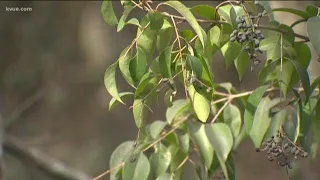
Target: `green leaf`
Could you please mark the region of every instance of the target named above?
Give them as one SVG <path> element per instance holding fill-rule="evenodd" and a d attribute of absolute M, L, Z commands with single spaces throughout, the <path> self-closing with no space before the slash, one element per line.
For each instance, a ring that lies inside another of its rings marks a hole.
<path fill-rule="evenodd" d="M 263 51 L 267 51 L 267 59 L 271 59 L 276 60 L 274 59 L 279 59 L 281 54 L 281 40 L 280 36 L 271 36 L 261 41 L 259 48 Z M 296 56 L 297 53 L 295 51 L 292 46 L 292 45 L 287 39 L 283 38 L 283 55 L 285 55 L 287 54 L 291 56 Z"/>
<path fill-rule="evenodd" d="M 277 12 L 278 11 L 291 13 L 301 17 L 305 19 L 311 18 L 309 17 L 311 16 L 307 13 L 306 12 L 295 9 L 289 8 L 275 8 L 274 7 L 273 12 Z"/>
<path fill-rule="evenodd" d="M 241 48 L 241 45 L 238 43 L 228 42 L 230 43 L 226 43 L 221 49 L 221 51 L 225 59 L 226 63 L 226 67 L 228 68 L 234 61 L 238 56 L 240 52 Z"/>
<path fill-rule="evenodd" d="M 205 125 L 205 130 L 208 138 L 215 151 L 218 154 L 216 155 L 224 161 L 222 162 L 226 162 L 233 145 L 233 136 L 231 131 L 227 125 L 223 123 L 216 123 L 212 124 L 209 124 Z"/>
<path fill-rule="evenodd" d="M 126 160 L 123 168 L 122 175 L 122 179 L 125 180 L 147 180 L 150 172 L 150 164 L 147 157 L 141 152 L 135 156 L 137 156 L 135 161 L 133 163 L 130 159 Z"/>
<path fill-rule="evenodd" d="M 250 61 L 249 56 L 247 52 L 241 51 L 236 60 L 235 61 L 235 66 L 238 73 L 239 79 L 241 81 L 245 73 L 250 65 Z"/>
<path fill-rule="evenodd" d="M 150 61 L 152 58 L 153 60 L 153 55 L 155 48 L 156 44 L 157 32 L 156 30 L 151 29 L 150 25 L 147 27 L 146 27 L 149 22 L 147 15 L 141 20 L 140 27 L 138 28 L 136 37 L 140 36 L 136 43 L 138 47 L 142 49 L 146 56 L 147 61 Z"/>
<path fill-rule="evenodd" d="M 231 18 L 230 15 L 230 11 L 232 7 L 232 5 L 228 5 L 230 4 L 222 6 L 218 9 L 218 11 L 219 15 L 224 19 L 230 24 L 232 24 Z"/>
<path fill-rule="evenodd" d="M 147 69 L 147 59 L 146 55 L 142 49 L 142 48 L 137 47 L 137 51 L 136 58 L 131 61 L 130 64 L 130 69 L 131 75 L 134 81 L 138 82 L 144 75 Z"/>
<path fill-rule="evenodd" d="M 126 5 L 125 7 L 124 5 L 124 10 L 123 14 L 120 19 L 117 27 L 117 32 L 120 32 L 124 27 L 126 23 L 126 20 L 131 11 L 135 8 L 134 7 L 130 5 Z"/>
<path fill-rule="evenodd" d="M 232 157 L 229 157 L 227 161 L 224 164 L 220 158 L 219 157 L 220 165 L 223 171 L 226 178 L 226 180 L 235 180 L 235 168 Z"/>
<path fill-rule="evenodd" d="M 271 120 L 270 115 L 269 117 L 270 112 L 270 108 L 274 106 L 276 104 L 280 102 L 280 99 L 276 99 L 270 100 L 269 97 L 266 97 L 262 99 L 258 106 L 254 116 L 254 121 L 253 121 L 251 130 L 249 134 L 256 148 L 259 148 L 269 127 Z"/>
<path fill-rule="evenodd" d="M 231 25 L 229 24 L 222 24 L 221 27 L 221 31 L 217 45 L 219 46 L 217 47 L 221 47 L 220 48 L 228 42 L 230 38 L 230 35 L 233 31 L 233 29 Z"/>
<path fill-rule="evenodd" d="M 311 91 L 310 88 L 310 81 L 308 73 L 306 68 L 303 67 L 299 62 L 291 60 L 292 59 L 288 59 L 294 66 L 299 75 L 301 81 L 306 97 L 306 102 L 308 102 L 309 97 L 311 93 L 309 92 Z"/>
<path fill-rule="evenodd" d="M 161 71 L 162 76 L 166 78 L 170 78 L 172 77 L 171 68 L 171 58 L 172 46 L 168 46 L 168 47 L 164 49 L 164 51 L 160 54 L 159 59 L 160 73 Z"/>
<path fill-rule="evenodd" d="M 257 108 L 264 94 L 269 86 L 270 85 L 264 85 L 266 86 L 261 86 L 256 89 L 249 97 L 247 101 L 247 103 L 244 114 L 244 122 L 246 129 L 247 134 L 249 134 L 251 130 L 252 125 L 256 111 Z"/>
<path fill-rule="evenodd" d="M 238 107 L 232 104 L 230 104 L 226 106 L 223 112 L 223 117 L 226 124 L 228 125 L 232 132 L 234 138 L 238 136 L 240 132 L 242 121 L 241 117 L 241 113 Z"/>
<path fill-rule="evenodd" d="M 279 61 L 273 61 L 270 63 L 262 69 L 259 73 L 259 85 L 263 85 L 269 81 L 271 79 L 267 78 L 270 76 L 270 72 L 273 72 L 276 67 L 277 64 L 279 64 Z"/>
<path fill-rule="evenodd" d="M 317 16 L 319 11 L 318 9 L 320 9 L 314 5 L 310 4 L 308 6 L 307 4 L 306 11 L 309 15 L 310 17 L 315 16 Z"/>
<path fill-rule="evenodd" d="M 136 125 L 139 129 L 143 127 L 144 125 L 145 120 L 147 115 L 147 111 L 145 103 L 142 99 L 135 99 L 133 105 L 133 113 Z"/>
<path fill-rule="evenodd" d="M 118 65 L 118 62 L 116 62 L 109 66 L 105 72 L 104 79 L 104 83 L 107 90 L 114 99 L 115 97 L 115 99 L 123 104 L 125 103 L 121 100 L 121 99 L 118 92 L 116 84 L 116 79 L 115 77 L 116 73 L 116 69 Z"/>
<path fill-rule="evenodd" d="M 181 110 L 186 106 L 188 105 L 188 101 L 187 101 L 184 99 L 181 99 L 174 101 L 172 106 L 171 107 L 167 109 L 166 113 L 166 117 L 168 124 L 172 124 L 173 121 L 175 117 L 178 113 Z"/>
<path fill-rule="evenodd" d="M 178 136 L 182 152 L 186 153 L 184 154 L 189 154 L 190 142 L 190 138 L 188 133 L 184 133 Z"/>
<path fill-rule="evenodd" d="M 168 90 L 167 90 L 164 96 L 164 100 L 165 104 L 167 107 L 171 107 L 173 105 L 172 100 L 173 102 L 173 94 L 177 93 L 171 89 L 170 89 Z"/>
<path fill-rule="evenodd" d="M 154 80 L 156 79 L 155 75 L 151 72 L 149 72 L 145 74 L 144 75 L 141 79 L 140 82 L 137 87 L 135 94 L 135 98 L 139 98 L 139 97 L 141 98 L 145 96 L 149 93 L 152 91 L 150 90 L 154 90 L 153 87 L 148 87 L 154 85 Z"/>
<path fill-rule="evenodd" d="M 196 15 L 197 15 L 206 19 L 213 20 L 214 20 L 216 13 L 216 9 L 214 7 L 207 5 L 198 5 L 193 7 L 189 10 Z"/>
<path fill-rule="evenodd" d="M 122 75 L 127 82 L 127 83 L 133 87 L 135 87 L 134 84 L 134 82 L 131 75 L 130 70 L 130 63 L 133 61 L 137 61 L 135 60 L 136 56 L 131 58 L 131 55 L 132 51 L 130 50 L 126 53 L 129 47 L 126 47 L 121 53 L 119 59 L 119 68 L 121 72 Z"/>
<path fill-rule="evenodd" d="M 119 93 L 120 98 L 123 99 L 123 100 L 128 98 L 130 96 L 135 94 L 131 92 L 121 92 L 123 93 Z M 113 97 L 110 101 L 109 106 L 109 111 L 115 107 L 119 102 L 120 101 L 118 101 L 114 98 Z"/>
<path fill-rule="evenodd" d="M 210 112 L 210 103 L 208 99 L 207 99 L 201 94 L 196 91 L 193 85 L 190 85 L 188 88 L 189 95 L 191 99 L 193 107 L 198 118 L 201 122 L 206 122 L 209 116 Z"/>
<path fill-rule="evenodd" d="M 116 148 L 112 153 L 110 159 L 109 166 L 112 167 L 118 166 L 118 165 L 126 160 L 132 153 L 134 149 L 134 141 L 126 141 L 116 147 Z M 113 171 L 111 171 L 110 176 L 110 180 L 115 180 L 117 179 L 116 176 L 119 170 L 120 170 L 120 166 L 119 169 L 117 169 Z"/>
<path fill-rule="evenodd" d="M 150 156 L 150 160 L 151 168 L 155 176 L 156 177 L 157 177 L 165 173 L 169 166 L 171 161 L 171 153 L 169 149 L 162 144 L 160 143 L 157 149 L 157 151 Z"/>
<path fill-rule="evenodd" d="M 255 1 L 259 3 L 258 4 L 262 5 L 262 6 L 267 13 L 268 15 L 271 19 L 272 20 L 274 20 L 274 17 L 271 6 L 270 7 L 270 2 L 268 1 L 263 1 L 265 0 L 261 1 Z"/>
<path fill-rule="evenodd" d="M 202 64 L 198 58 L 194 56 L 189 55 L 188 54 L 186 58 L 187 66 L 188 68 L 189 66 L 192 70 L 192 71 L 196 77 L 197 79 L 201 79 L 202 75 L 202 71 L 203 69 Z"/>
<path fill-rule="evenodd" d="M 178 1 L 168 1 L 164 3 L 167 4 L 177 10 L 186 20 L 194 30 L 198 36 L 203 47 L 205 47 L 207 38 L 205 33 L 201 26 L 200 26 L 195 18 L 191 12 L 185 5 Z"/>
<path fill-rule="evenodd" d="M 157 120 L 153 122 L 152 122 L 150 126 L 150 134 L 153 139 L 154 139 L 158 138 L 160 134 L 167 124 L 168 123 L 163 121 Z"/>
<path fill-rule="evenodd" d="M 167 173 L 164 174 L 156 178 L 158 179 L 155 180 L 173 180 L 173 179 L 172 175 L 171 175 Z"/>
<path fill-rule="evenodd" d="M 188 121 L 188 131 L 193 141 L 197 146 L 199 149 L 201 157 L 202 162 L 204 162 L 204 163 L 207 168 L 211 166 L 213 160 L 214 150 L 206 134 L 205 129 L 205 125 L 201 123 L 198 121 Z"/>
<path fill-rule="evenodd" d="M 118 24 L 118 21 L 113 9 L 112 2 L 113 1 L 104 0 L 102 3 L 101 7 L 101 11 L 103 18 L 105 21 L 105 22 L 114 27 Z"/>
<path fill-rule="evenodd" d="M 129 19 L 126 23 L 126 24 L 130 24 L 140 27 L 140 23 L 138 19 L 136 18 L 133 18 Z"/>
<path fill-rule="evenodd" d="M 149 13 L 148 16 L 150 23 L 150 25 L 151 29 L 156 30 L 162 29 L 160 28 L 162 27 L 164 22 L 164 18 L 163 15 L 159 12 L 152 12 L 154 13 Z"/>
<path fill-rule="evenodd" d="M 189 42 L 194 36 L 194 34 L 192 30 L 182 30 L 180 33 L 183 38 Z"/>
<path fill-rule="evenodd" d="M 171 25 L 167 20 L 164 20 L 163 26 L 162 27 L 159 31 L 159 33 L 157 37 L 157 41 L 156 43 L 158 52 L 161 53 L 162 53 L 163 50 L 168 47 L 171 41 L 172 36 L 174 31 L 174 29 Z"/>
<path fill-rule="evenodd" d="M 307 24 L 307 32 L 310 39 L 310 41 L 315 50 L 318 54 L 320 57 L 320 38 L 319 34 L 320 22 L 320 18 L 319 16 L 315 16 L 308 19 Z"/>

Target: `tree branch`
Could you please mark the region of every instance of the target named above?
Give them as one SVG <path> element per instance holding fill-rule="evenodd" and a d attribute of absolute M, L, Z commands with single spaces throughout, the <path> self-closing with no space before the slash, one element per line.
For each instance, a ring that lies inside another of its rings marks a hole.
<path fill-rule="evenodd" d="M 40 168 L 49 173 L 63 179 L 70 180 L 90 180 L 93 178 L 78 170 L 72 168 L 53 158 L 46 155 L 37 149 L 25 146 L 24 144 L 15 138 L 11 136 L 6 136 L 3 144 L 6 151 L 7 152 L 14 154 L 21 157 L 20 159 L 24 159 L 28 160 L 33 163 L 37 164 Z"/>

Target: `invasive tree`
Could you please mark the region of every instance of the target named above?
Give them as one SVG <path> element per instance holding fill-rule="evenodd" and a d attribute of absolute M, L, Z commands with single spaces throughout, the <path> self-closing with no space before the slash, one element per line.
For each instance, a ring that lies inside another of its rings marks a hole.
<path fill-rule="evenodd" d="M 235 171 L 232 154 L 244 139 L 251 138 L 257 152 L 263 151 L 268 154 L 268 160 L 273 161 L 288 170 L 292 169 L 292 162 L 300 158 L 315 157 L 320 140 L 320 105 L 319 94 L 320 76 L 311 81 L 308 69 L 312 56 L 307 42 L 311 42 L 313 48 L 320 56 L 320 38 L 319 33 L 320 25 L 319 8 L 309 4 L 304 11 L 287 8 L 271 8 L 268 1 L 225 1 L 214 7 L 200 4 L 193 7 L 186 7 L 183 2 L 176 1 L 154 2 L 146 0 L 142 1 L 119 1 L 124 8 L 120 19 L 115 15 L 111 1 L 103 1 L 101 8 L 102 15 L 105 21 L 119 32 L 128 25 L 137 26 L 137 36 L 121 53 L 118 60 L 107 68 L 104 79 L 106 90 L 114 97 L 110 102 L 110 110 L 117 104 L 125 104 L 128 98 L 134 99 L 131 108 L 138 133 L 136 140 L 123 142 L 112 153 L 109 170 L 94 179 L 98 179 L 110 173 L 110 179 L 137 180 L 157 179 L 155 180 L 180 179 L 185 163 L 193 164 L 199 179 L 224 178 L 228 180 L 235 179 Z M 257 76 L 259 86 L 251 91 L 240 92 L 230 83 L 216 83 L 212 68 L 215 64 L 214 55 L 222 52 L 227 67 L 235 65 L 240 81 L 248 70 L 254 71 L 257 64 L 264 63 L 264 67 Z M 167 108 L 164 121 L 156 120 L 147 122 L 148 114 L 153 112 L 151 105 L 163 102 Z M 290 26 L 278 22 L 273 15 L 280 11 L 295 14 L 301 18 Z M 119 92 L 117 88 L 116 73 L 119 69 L 125 81 L 132 87 L 132 92 Z M 293 27 L 301 23 L 306 23 L 307 36 L 295 33 Z M 140 9 L 147 14 L 141 19 L 128 18 L 133 9 Z M 191 158 L 190 154 L 197 154 L 202 163 L 197 164 Z M 165 11 L 166 7 L 175 10 L 175 15 Z M 189 24 L 190 29 L 181 29 L 181 24 Z"/>

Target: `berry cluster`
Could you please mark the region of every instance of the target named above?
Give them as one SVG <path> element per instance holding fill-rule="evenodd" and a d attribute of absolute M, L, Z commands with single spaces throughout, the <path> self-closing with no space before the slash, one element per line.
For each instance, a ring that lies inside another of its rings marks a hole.
<path fill-rule="evenodd" d="M 250 56 L 251 62 L 255 65 L 259 65 L 260 61 L 257 57 L 257 53 L 261 53 L 263 52 L 259 49 L 260 41 L 265 38 L 261 31 L 255 28 L 253 23 L 254 19 L 262 17 L 262 13 L 260 13 L 256 16 L 251 15 L 249 16 L 238 16 L 236 17 L 237 29 L 234 30 L 230 36 L 230 41 L 233 42 L 238 41 L 236 42 L 242 43 L 240 44 L 246 43 L 244 50 L 244 51 L 248 52 L 249 58 Z"/>
<path fill-rule="evenodd" d="M 291 162 L 293 159 L 296 160 L 301 156 L 302 158 L 306 158 L 308 157 L 308 153 L 304 151 L 301 147 L 299 147 L 292 142 L 287 136 L 287 135 L 278 131 L 277 136 L 277 137 L 272 136 L 262 143 L 262 147 L 261 149 L 257 148 L 256 151 L 258 152 L 262 151 L 266 151 L 268 155 L 268 160 L 271 161 L 277 160 L 279 162 L 277 162 L 280 167 L 287 167 L 288 169 L 292 169 L 292 165 Z"/>

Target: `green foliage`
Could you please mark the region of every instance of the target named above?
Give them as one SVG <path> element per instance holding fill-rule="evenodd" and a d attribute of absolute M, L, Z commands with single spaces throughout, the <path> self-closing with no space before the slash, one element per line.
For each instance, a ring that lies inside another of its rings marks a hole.
<path fill-rule="evenodd" d="M 103 1 L 101 11 L 104 20 L 119 32 L 131 24 L 138 29 L 136 36 L 128 46 L 123 49 L 117 61 L 110 65 L 105 72 L 104 80 L 105 86 L 112 98 L 109 104 L 110 110 L 120 103 L 124 104 L 127 98 L 133 98 L 132 111 L 134 121 L 140 132 L 136 142 L 128 141 L 119 145 L 112 154 L 109 168 L 116 167 L 110 174 L 110 179 L 133 179 L 180 180 L 186 163 L 193 162 L 189 153 L 196 153 L 202 162 L 194 164 L 195 172 L 200 179 L 210 179 L 220 170 L 227 180 L 236 180 L 233 153 L 245 138 L 249 137 L 258 150 L 269 138 L 283 133 L 292 143 L 301 144 L 305 151 L 309 151 L 314 158 L 316 154 L 315 148 L 320 142 L 320 77 L 316 77 L 312 83 L 308 69 L 311 61 L 319 58 L 311 56 L 311 47 L 320 55 L 320 41 L 318 31 L 320 27 L 319 8 L 309 4 L 304 11 L 282 7 L 272 8 L 267 1 L 244 2 L 225 1 L 215 7 L 201 4 L 187 8 L 182 2 L 176 1 L 154 2 L 157 6 L 148 2 L 119 1 L 124 8 L 119 22 L 114 12 L 111 1 Z M 234 66 L 241 81 L 249 68 L 254 71 L 256 65 L 263 63 L 258 77 L 251 76 L 252 81 L 259 80 L 259 86 L 250 91 L 238 92 L 230 82 L 217 83 L 212 68 L 216 64 L 215 55 L 221 51 L 227 68 Z M 280 11 L 297 15 L 300 19 L 290 25 L 280 24 L 272 14 Z M 156 110 L 159 103 L 164 103 L 166 110 L 163 121 L 158 120 L 150 121 L 148 114 Z M 118 67 L 123 78 L 131 87 L 131 91 L 122 92 L 117 86 L 116 74 Z M 302 22 L 307 22 L 307 36 L 295 33 L 293 27 Z M 129 19 L 130 14 L 137 7 L 146 13 L 142 19 L 135 17 Z M 180 15 L 174 15 L 160 10 L 162 6 L 169 6 Z M 180 24 L 186 24 L 191 29 L 182 29 Z M 259 21 L 266 16 L 265 21 Z M 310 41 L 312 46 L 306 44 Z"/>

